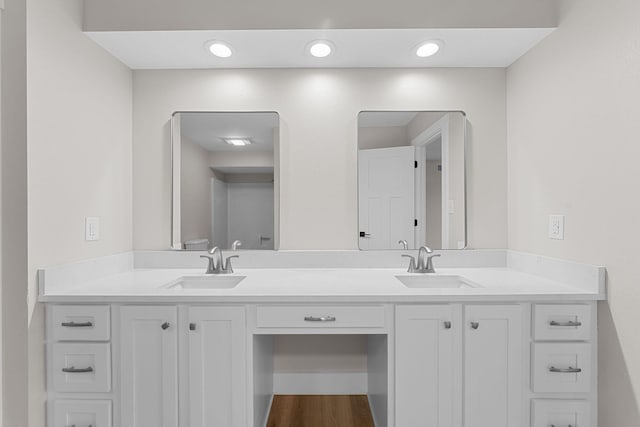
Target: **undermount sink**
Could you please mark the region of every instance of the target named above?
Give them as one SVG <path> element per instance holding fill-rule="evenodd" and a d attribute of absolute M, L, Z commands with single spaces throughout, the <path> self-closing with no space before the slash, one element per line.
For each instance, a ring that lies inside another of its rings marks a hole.
<path fill-rule="evenodd" d="M 417 274 L 415 275 L 399 275 L 395 276 L 401 283 L 407 287 L 414 288 L 474 288 L 480 286 L 461 276 L 457 275 L 418 274 Z"/>
<path fill-rule="evenodd" d="M 247 276 L 233 275 L 208 275 L 206 276 L 186 276 L 182 277 L 168 287 L 172 289 L 230 289 L 235 287 Z"/>

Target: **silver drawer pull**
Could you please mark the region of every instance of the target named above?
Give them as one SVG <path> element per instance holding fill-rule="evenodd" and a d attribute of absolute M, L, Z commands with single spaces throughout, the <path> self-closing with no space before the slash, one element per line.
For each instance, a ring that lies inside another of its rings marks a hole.
<path fill-rule="evenodd" d="M 567 322 L 559 321 L 553 321 L 553 320 L 549 322 L 550 327 L 551 326 L 568 327 L 578 327 L 582 325 L 582 323 L 577 321 L 565 321 Z"/>
<path fill-rule="evenodd" d="M 69 373 L 89 373 L 94 371 L 92 367 L 82 368 L 76 368 L 72 366 L 73 367 L 67 368 L 62 368 L 62 372 Z"/>
<path fill-rule="evenodd" d="M 93 325 L 93 323 L 89 321 L 90 322 L 79 322 L 77 323 L 72 321 L 70 322 L 63 322 L 62 321 L 61 326 L 66 327 L 92 327 Z"/>
<path fill-rule="evenodd" d="M 549 368 L 549 372 L 558 373 L 578 373 L 582 372 L 582 368 L 575 368 L 571 367 L 565 368 L 556 368 L 552 366 Z"/>
<path fill-rule="evenodd" d="M 337 317 L 329 316 L 315 317 L 313 316 L 306 316 L 303 321 L 314 322 L 335 322 Z"/>

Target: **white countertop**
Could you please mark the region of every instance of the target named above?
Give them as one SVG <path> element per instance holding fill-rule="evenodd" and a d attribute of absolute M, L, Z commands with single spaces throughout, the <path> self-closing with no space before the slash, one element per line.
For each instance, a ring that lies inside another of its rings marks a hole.
<path fill-rule="evenodd" d="M 440 268 L 435 275 L 455 275 L 463 277 L 477 286 L 457 288 L 411 288 L 402 284 L 395 276 L 409 274 L 402 268 L 239 268 L 233 275 L 247 276 L 236 286 L 229 289 L 179 289 L 169 287 L 183 276 L 203 276 L 203 269 L 143 269 L 139 268 L 86 281 L 61 281 L 54 286 L 41 286 L 40 302 L 81 302 L 85 303 L 106 302 L 165 303 L 176 302 L 207 302 L 246 303 L 275 302 L 317 303 L 330 302 L 339 303 L 362 302 L 391 303 L 411 302 L 476 301 L 585 301 L 605 299 L 604 292 L 597 292 L 511 268 Z"/>

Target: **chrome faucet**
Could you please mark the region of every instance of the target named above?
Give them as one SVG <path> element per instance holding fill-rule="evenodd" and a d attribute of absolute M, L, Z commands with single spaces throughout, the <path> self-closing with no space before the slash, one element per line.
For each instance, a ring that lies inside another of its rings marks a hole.
<path fill-rule="evenodd" d="M 410 263 L 407 272 L 412 273 L 435 273 L 432 258 L 442 256 L 439 254 L 434 254 L 433 250 L 426 246 L 420 246 L 418 253 L 418 260 L 417 265 L 414 257 L 409 255 L 402 255 L 402 257 L 406 257 L 410 258 Z"/>
<path fill-rule="evenodd" d="M 402 245 L 404 250 L 407 250 L 408 248 L 408 244 L 407 240 L 400 240 L 399 239 L 398 244 Z"/>
<path fill-rule="evenodd" d="M 236 240 L 232 242 L 232 250 L 235 251 L 236 251 L 239 246 L 242 246 L 242 242 L 240 240 Z"/>
<path fill-rule="evenodd" d="M 210 255 L 202 255 L 199 257 L 208 259 L 208 266 L 205 274 L 229 274 L 234 272 L 231 263 L 231 258 L 239 258 L 239 255 L 233 255 L 226 258 L 226 262 L 223 262 L 223 258 L 222 251 L 218 246 L 214 246 L 209 252 Z"/>

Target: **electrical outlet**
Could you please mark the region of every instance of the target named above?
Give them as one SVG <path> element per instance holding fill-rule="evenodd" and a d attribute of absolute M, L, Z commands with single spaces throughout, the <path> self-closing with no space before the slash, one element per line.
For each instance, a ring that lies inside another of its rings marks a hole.
<path fill-rule="evenodd" d="M 549 215 L 549 222 L 548 237 L 552 239 L 564 240 L 564 227 L 565 219 L 564 215 Z"/>
<path fill-rule="evenodd" d="M 99 240 L 100 235 L 99 230 L 99 217 L 85 217 L 85 241 L 94 241 Z"/>

